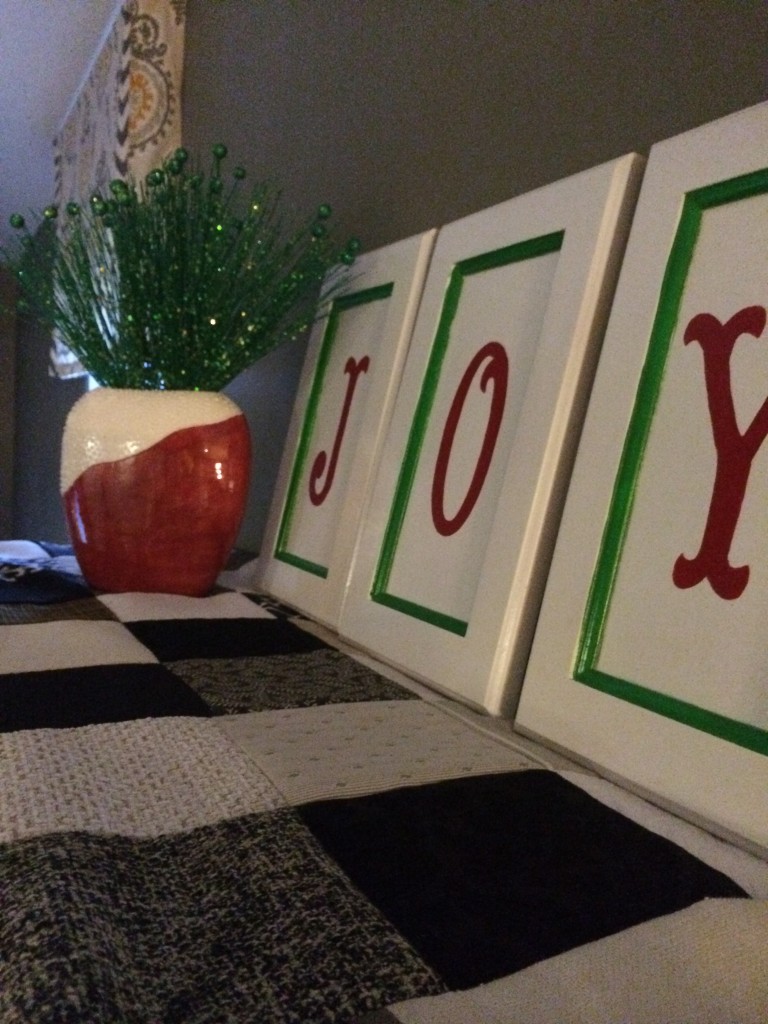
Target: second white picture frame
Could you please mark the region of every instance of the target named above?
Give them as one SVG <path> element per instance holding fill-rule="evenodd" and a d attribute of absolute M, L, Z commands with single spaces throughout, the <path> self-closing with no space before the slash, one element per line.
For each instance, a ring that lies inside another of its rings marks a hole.
<path fill-rule="evenodd" d="M 516 699 L 532 635 L 578 433 L 642 171 L 642 159 L 633 153 L 440 228 L 393 415 L 361 525 L 341 617 L 341 636 L 416 677 L 493 714 L 503 713 Z"/>

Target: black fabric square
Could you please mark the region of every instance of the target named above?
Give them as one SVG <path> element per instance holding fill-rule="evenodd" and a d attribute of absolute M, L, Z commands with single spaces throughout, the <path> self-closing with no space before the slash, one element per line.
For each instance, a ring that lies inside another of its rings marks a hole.
<path fill-rule="evenodd" d="M 734 882 L 673 844 L 606 807 L 553 772 L 539 770 L 454 780 L 351 799 L 316 802 L 297 810 L 324 847 L 451 988 L 467 988 L 496 979 L 544 959 L 710 897 L 745 896 Z"/>
<path fill-rule="evenodd" d="M 162 662 L 167 662 L 198 658 L 231 658 L 296 653 L 326 648 L 327 644 L 291 623 L 282 619 L 240 618 L 216 619 L 152 620 L 124 623 L 132 634 Z"/>
<path fill-rule="evenodd" d="M 201 698 L 169 670 L 158 664 L 93 666 L 5 675 L 0 677 L 0 732 L 42 728 L 68 728 L 151 717 L 184 716 L 210 717 L 211 711 Z"/>

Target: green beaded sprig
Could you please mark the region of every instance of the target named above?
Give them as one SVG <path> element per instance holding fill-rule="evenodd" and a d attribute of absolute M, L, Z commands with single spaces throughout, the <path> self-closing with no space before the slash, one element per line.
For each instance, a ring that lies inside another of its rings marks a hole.
<path fill-rule="evenodd" d="M 286 227 L 281 210 L 281 192 L 269 183 L 259 183 L 243 194 L 246 171 L 236 166 L 227 182 L 221 171 L 227 148 L 220 144 L 213 148 L 213 164 L 209 175 L 188 168 L 188 151 L 181 149 L 137 186 L 119 179 L 111 182 L 108 195 L 94 194 L 86 205 L 69 202 L 62 212 L 49 205 L 31 231 L 19 213 L 11 216 L 11 225 L 19 231 L 21 241 L 15 254 L 0 253 L 20 286 L 20 308 L 56 330 L 87 371 L 105 386 L 144 389 L 220 390 L 239 373 L 286 340 L 298 337 L 312 322 L 319 307 L 341 288 L 360 245 L 354 238 L 340 248 L 329 231 L 330 206 L 323 204 L 300 227 Z"/>

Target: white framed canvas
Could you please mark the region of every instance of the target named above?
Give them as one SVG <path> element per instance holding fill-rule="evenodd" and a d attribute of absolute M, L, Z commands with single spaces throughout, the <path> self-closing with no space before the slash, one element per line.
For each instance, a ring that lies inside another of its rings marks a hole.
<path fill-rule="evenodd" d="M 517 715 L 518 728 L 549 740 L 655 797 L 732 834 L 768 848 L 768 444 L 768 329 L 768 104 L 762 104 L 656 145 L 651 151 L 583 433 Z"/>
<path fill-rule="evenodd" d="M 325 316 L 318 320 L 311 334 L 288 437 L 266 528 L 262 555 L 255 566 L 258 587 L 333 628 L 337 627 L 362 506 L 395 395 L 437 231 L 431 230 L 360 256 L 353 266 L 350 288 L 332 300 Z"/>
<path fill-rule="evenodd" d="M 641 158 L 630 155 L 441 227 L 391 422 L 362 524 L 341 619 L 341 636 L 420 679 L 493 713 L 503 712 L 521 680 L 563 494 L 641 170 Z"/>

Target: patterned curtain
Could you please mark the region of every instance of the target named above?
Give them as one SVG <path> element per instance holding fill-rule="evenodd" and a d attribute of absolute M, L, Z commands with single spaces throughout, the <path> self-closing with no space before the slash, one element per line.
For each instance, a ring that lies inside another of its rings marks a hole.
<path fill-rule="evenodd" d="M 54 141 L 56 200 L 60 206 L 71 200 L 86 202 L 94 191 L 104 191 L 112 179 L 120 177 L 139 181 L 181 143 L 181 120 L 180 99 L 183 69 L 185 0 L 131 0 L 122 5 L 101 48 Z M 79 376 L 86 372 L 58 337 L 54 337 L 51 353 L 52 372 L 61 377 Z"/>

